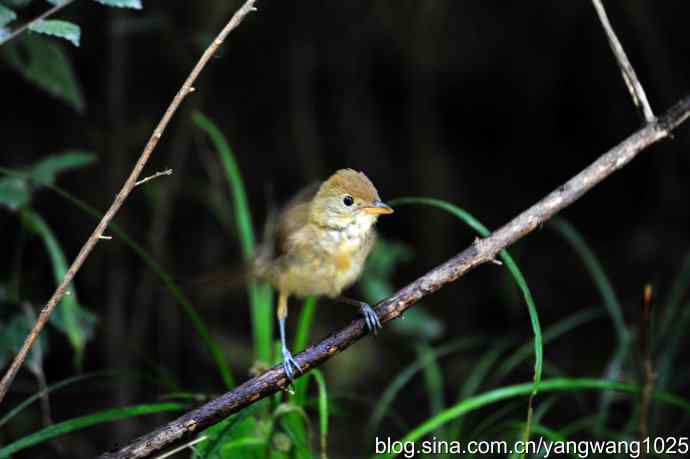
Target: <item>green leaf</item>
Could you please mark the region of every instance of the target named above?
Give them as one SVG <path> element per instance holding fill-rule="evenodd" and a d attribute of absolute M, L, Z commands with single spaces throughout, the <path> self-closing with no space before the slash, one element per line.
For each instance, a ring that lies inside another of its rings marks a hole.
<path fill-rule="evenodd" d="M 107 410 L 57 423 L 22 438 L 0 449 L 0 458 L 7 458 L 19 451 L 56 437 L 62 436 L 69 433 L 87 428 L 95 425 L 138 416 L 168 411 L 180 411 L 186 408 L 186 405 L 175 403 L 151 403 L 153 404 L 138 405 Z"/>
<path fill-rule="evenodd" d="M 0 4 L 0 27 L 3 27 L 16 19 L 17 17 L 16 13 L 10 9 Z"/>
<path fill-rule="evenodd" d="M 30 200 L 31 195 L 28 184 L 24 179 L 17 177 L 6 177 L 1 179 L 0 180 L 0 205 L 3 205 L 7 207 L 12 211 L 16 212 L 27 204 Z"/>
<path fill-rule="evenodd" d="M 0 47 L 2 57 L 28 81 L 55 97 L 64 101 L 78 112 L 84 111 L 85 103 L 81 88 L 70 63 L 61 46 L 56 43 L 35 34 L 24 35 L 23 40 L 16 43 L 12 42 Z"/>
<path fill-rule="evenodd" d="M 40 19 L 33 22 L 29 25 L 29 30 L 35 32 L 57 37 L 62 38 L 69 41 L 73 44 L 78 47 L 80 43 L 81 31 L 79 26 L 71 22 L 60 20 L 48 20 Z"/>
<path fill-rule="evenodd" d="M 57 174 L 62 172 L 87 165 L 95 161 L 95 156 L 88 153 L 74 152 L 50 156 L 30 166 L 26 174 L 22 176 L 13 176 L 0 179 L 0 205 L 4 205 L 12 211 L 17 211 L 24 207 L 29 203 L 31 196 L 31 187 L 29 181 L 30 179 L 40 184 L 48 186 L 54 184 Z"/>
<path fill-rule="evenodd" d="M 94 154 L 83 152 L 66 152 L 61 154 L 49 156 L 32 165 L 28 171 L 31 178 L 37 182 L 46 185 L 50 185 L 54 184 L 57 175 L 63 172 L 73 169 L 80 168 L 95 162 L 96 158 Z"/>
<path fill-rule="evenodd" d="M 227 141 L 218 127 L 208 118 L 199 112 L 194 112 L 193 121 L 208 134 L 221 159 L 233 199 L 234 216 L 237 226 L 241 249 L 245 262 L 249 262 L 253 256 L 255 243 L 255 236 L 247 196 L 238 163 Z M 261 285 L 254 281 L 249 281 L 249 291 L 251 310 L 254 351 L 257 359 L 265 363 L 271 362 L 271 349 L 273 336 L 272 289 L 267 285 Z"/>
<path fill-rule="evenodd" d="M 64 296 L 57 309 L 51 316 L 50 321 L 57 328 L 66 334 L 75 353 L 75 365 L 80 368 L 86 341 L 92 336 L 96 319 L 94 315 L 84 310 L 78 303 L 76 291 L 73 284 L 67 287 L 69 293 Z M 64 254 L 56 238 L 43 218 L 27 208 L 22 214 L 22 218 L 28 229 L 41 238 L 50 257 L 56 285 L 62 282 L 68 268 Z"/>
<path fill-rule="evenodd" d="M 112 7 L 116 7 L 136 9 L 142 9 L 142 4 L 141 0 L 95 0 L 95 1 L 104 5 Z"/>

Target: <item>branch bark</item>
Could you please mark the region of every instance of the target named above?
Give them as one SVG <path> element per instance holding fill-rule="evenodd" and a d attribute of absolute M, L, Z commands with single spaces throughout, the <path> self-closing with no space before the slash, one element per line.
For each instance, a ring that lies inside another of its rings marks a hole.
<path fill-rule="evenodd" d="M 194 91 L 193 84 L 207 63 L 224 41 L 232 30 L 236 28 L 250 12 L 255 10 L 254 6 L 255 0 L 247 0 L 240 9 L 236 11 L 230 20 L 205 51 L 175 96 L 159 122 L 125 183 L 108 210 L 83 246 L 58 287 L 42 310 L 36 322 L 9 368 L 0 382 L 0 401 L 1 403 L 14 379 L 26 358 L 31 347 L 41 332 L 55 307 L 62 298 L 76 274 L 97 243 L 101 240 L 108 225 L 122 205 L 134 187 L 145 165 L 161 138 L 172 117 L 182 102 L 188 94 Z"/>
<path fill-rule="evenodd" d="M 396 318 L 421 299 L 460 277 L 480 265 L 492 261 L 500 251 L 531 232 L 630 161 L 643 150 L 666 137 L 690 116 L 690 95 L 680 101 L 659 119 L 654 120 L 610 150 L 574 177 L 486 238 L 477 240 L 462 252 L 408 285 L 390 297 L 378 303 L 376 310 L 383 323 Z M 265 397 L 287 387 L 287 380 L 282 365 L 278 365 L 208 403 L 143 436 L 121 449 L 101 455 L 100 459 L 145 458 L 158 451 L 179 444 L 197 433 Z M 359 319 L 294 357 L 305 371 L 315 368 L 367 334 L 364 319 Z"/>

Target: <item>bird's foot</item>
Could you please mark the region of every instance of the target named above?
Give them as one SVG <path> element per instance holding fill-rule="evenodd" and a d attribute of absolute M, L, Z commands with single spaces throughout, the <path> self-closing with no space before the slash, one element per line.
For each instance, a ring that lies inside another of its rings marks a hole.
<path fill-rule="evenodd" d="M 294 382 L 295 370 L 300 373 L 304 372 L 300 366 L 296 361 L 290 352 L 287 348 L 283 348 L 282 351 L 283 360 L 282 365 L 290 384 Z"/>
<path fill-rule="evenodd" d="M 374 310 L 369 304 L 365 303 L 361 303 L 360 310 L 365 319 L 367 326 L 370 332 L 377 334 L 378 329 L 382 329 L 382 325 L 379 319 L 377 314 Z"/>

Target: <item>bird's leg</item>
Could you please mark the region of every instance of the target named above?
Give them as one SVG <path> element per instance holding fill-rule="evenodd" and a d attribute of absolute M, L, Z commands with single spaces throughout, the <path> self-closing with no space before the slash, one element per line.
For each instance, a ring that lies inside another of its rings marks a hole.
<path fill-rule="evenodd" d="M 361 313 L 364 317 L 368 328 L 370 332 L 377 334 L 378 329 L 382 329 L 382 325 L 379 319 L 377 314 L 374 310 L 368 303 L 361 301 L 341 296 L 336 299 L 342 302 L 348 304 L 359 307 Z"/>
<path fill-rule="evenodd" d="M 279 323 L 282 353 L 283 363 L 282 361 L 283 368 L 290 383 L 292 383 L 294 379 L 294 370 L 296 369 L 301 373 L 302 369 L 293 357 L 288 349 L 286 341 L 285 323 L 286 321 L 288 310 L 288 294 L 280 291 L 279 296 L 277 310 L 277 316 Z"/>

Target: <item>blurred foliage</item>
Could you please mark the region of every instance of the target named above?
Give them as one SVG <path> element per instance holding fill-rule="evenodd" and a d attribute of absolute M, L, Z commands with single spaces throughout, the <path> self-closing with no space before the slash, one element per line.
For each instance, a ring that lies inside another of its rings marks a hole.
<path fill-rule="evenodd" d="M 0 0 L 0 60 L 20 74 L 24 78 L 49 94 L 64 101 L 79 113 L 85 111 L 85 103 L 82 89 L 69 58 L 61 45 L 37 35 L 43 35 L 60 38 L 76 46 L 80 46 L 81 30 L 78 25 L 68 21 L 52 19 L 35 19 L 28 22 L 28 31 L 6 44 L 12 31 L 7 27 L 19 17 L 11 8 L 24 8 L 30 6 L 32 0 Z M 141 9 L 142 5 L 140 0 L 94 0 L 106 6 Z M 54 5 L 69 3 L 65 0 L 48 0 Z"/>
<path fill-rule="evenodd" d="M 0 205 L 5 206 L 17 215 L 27 235 L 35 235 L 41 240 L 50 259 L 56 285 L 61 282 L 67 270 L 67 262 L 62 248 L 53 232 L 44 219 L 30 207 L 32 196 L 44 186 L 52 185 L 60 174 L 72 169 L 83 167 L 92 163 L 96 159 L 93 155 L 81 152 L 71 152 L 62 154 L 49 156 L 19 171 L 8 174 L 0 179 Z M 81 367 L 85 344 L 92 337 L 94 328 L 97 321 L 96 317 L 79 303 L 75 288 L 72 284 L 68 289 L 69 294 L 64 297 L 50 318 L 50 324 L 57 330 L 67 336 L 73 348 L 76 368 Z M 23 338 L 17 341 L 20 329 L 27 327 L 23 334 L 25 338 L 29 329 L 25 312 L 19 311 L 7 323 L 6 340 L 0 344 L 0 355 L 12 354 L 17 351 L 23 342 Z M 28 301 L 22 290 L 21 271 L 11 272 L 11 279 L 5 279 L 3 289 L 6 293 L 4 301 L 15 310 L 20 309 L 20 305 Z M 38 349 L 41 356 L 45 353 L 45 338 L 41 337 Z M 33 354 L 34 369 L 43 367 Z M 16 247 L 15 256 L 21 257 L 21 248 Z M 35 318 L 29 321 L 34 324 Z"/>
<path fill-rule="evenodd" d="M 395 269 L 400 263 L 410 263 L 414 259 L 413 251 L 409 246 L 398 241 L 389 241 L 383 238 L 379 237 L 366 263 L 360 282 L 360 286 L 366 300 L 373 304 L 391 295 L 396 290 L 393 281 Z M 406 312 L 400 320 L 394 321 L 389 326 L 404 336 L 419 339 L 425 341 L 432 340 L 442 337 L 444 330 L 443 323 L 426 310 L 421 303 L 414 308 Z"/>

